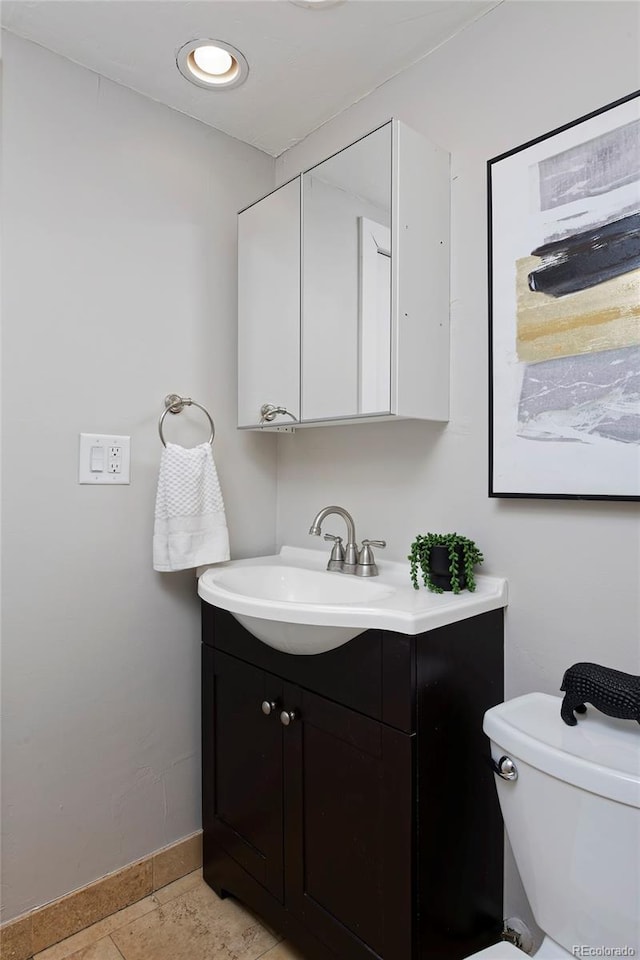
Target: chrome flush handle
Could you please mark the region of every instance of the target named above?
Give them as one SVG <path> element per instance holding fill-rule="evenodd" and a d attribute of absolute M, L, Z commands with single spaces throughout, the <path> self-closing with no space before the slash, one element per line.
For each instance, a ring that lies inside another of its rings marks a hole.
<path fill-rule="evenodd" d="M 513 781 L 517 780 L 518 774 L 517 768 L 512 759 L 505 755 L 503 755 L 497 762 L 492 758 L 491 762 L 494 772 L 504 780 Z"/>

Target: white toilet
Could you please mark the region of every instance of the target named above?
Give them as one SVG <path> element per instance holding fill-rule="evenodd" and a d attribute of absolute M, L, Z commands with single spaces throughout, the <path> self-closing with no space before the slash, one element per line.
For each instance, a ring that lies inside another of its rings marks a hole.
<path fill-rule="evenodd" d="M 503 817 L 524 887 L 536 921 L 546 935 L 535 955 L 536 960 L 561 960 L 568 957 L 640 957 L 640 725 L 635 722 L 611 719 L 590 707 L 572 728 L 560 719 L 561 698 L 534 693 L 495 706 L 485 714 L 483 729 L 490 739 L 493 763 L 503 770 L 495 778 Z M 523 952 L 509 943 L 502 942 L 475 954 L 469 960 L 523 960 Z"/>

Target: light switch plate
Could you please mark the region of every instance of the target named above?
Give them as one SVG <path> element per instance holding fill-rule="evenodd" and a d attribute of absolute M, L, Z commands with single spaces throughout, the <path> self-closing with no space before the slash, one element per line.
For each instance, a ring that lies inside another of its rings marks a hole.
<path fill-rule="evenodd" d="M 130 436 L 103 435 L 82 433 L 79 436 L 79 457 L 78 480 L 79 484 L 130 484 Z"/>

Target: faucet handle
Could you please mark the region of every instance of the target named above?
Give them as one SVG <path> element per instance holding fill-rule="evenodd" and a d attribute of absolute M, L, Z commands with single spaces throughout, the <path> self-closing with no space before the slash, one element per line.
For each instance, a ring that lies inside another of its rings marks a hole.
<path fill-rule="evenodd" d="M 327 567 L 327 570 L 342 570 L 345 557 L 345 552 L 342 543 L 342 537 L 329 534 L 324 534 L 324 540 L 334 542 L 334 544 Z"/>
<path fill-rule="evenodd" d="M 378 570 L 371 547 L 374 546 L 383 548 L 386 547 L 386 541 L 382 540 L 376 540 L 362 539 L 362 546 L 355 571 L 356 576 L 374 576 L 378 575 Z"/>

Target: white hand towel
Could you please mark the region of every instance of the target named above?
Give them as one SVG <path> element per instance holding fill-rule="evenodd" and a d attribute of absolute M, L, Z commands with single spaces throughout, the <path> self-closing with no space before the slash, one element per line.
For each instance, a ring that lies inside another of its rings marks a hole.
<path fill-rule="evenodd" d="M 163 450 L 160 466 L 157 491 L 153 545 L 153 565 L 155 570 L 165 572 L 180 570 L 228 560 L 230 556 L 228 534 L 223 499 L 210 444 L 203 443 L 193 448 L 186 448 L 169 442 Z"/>

